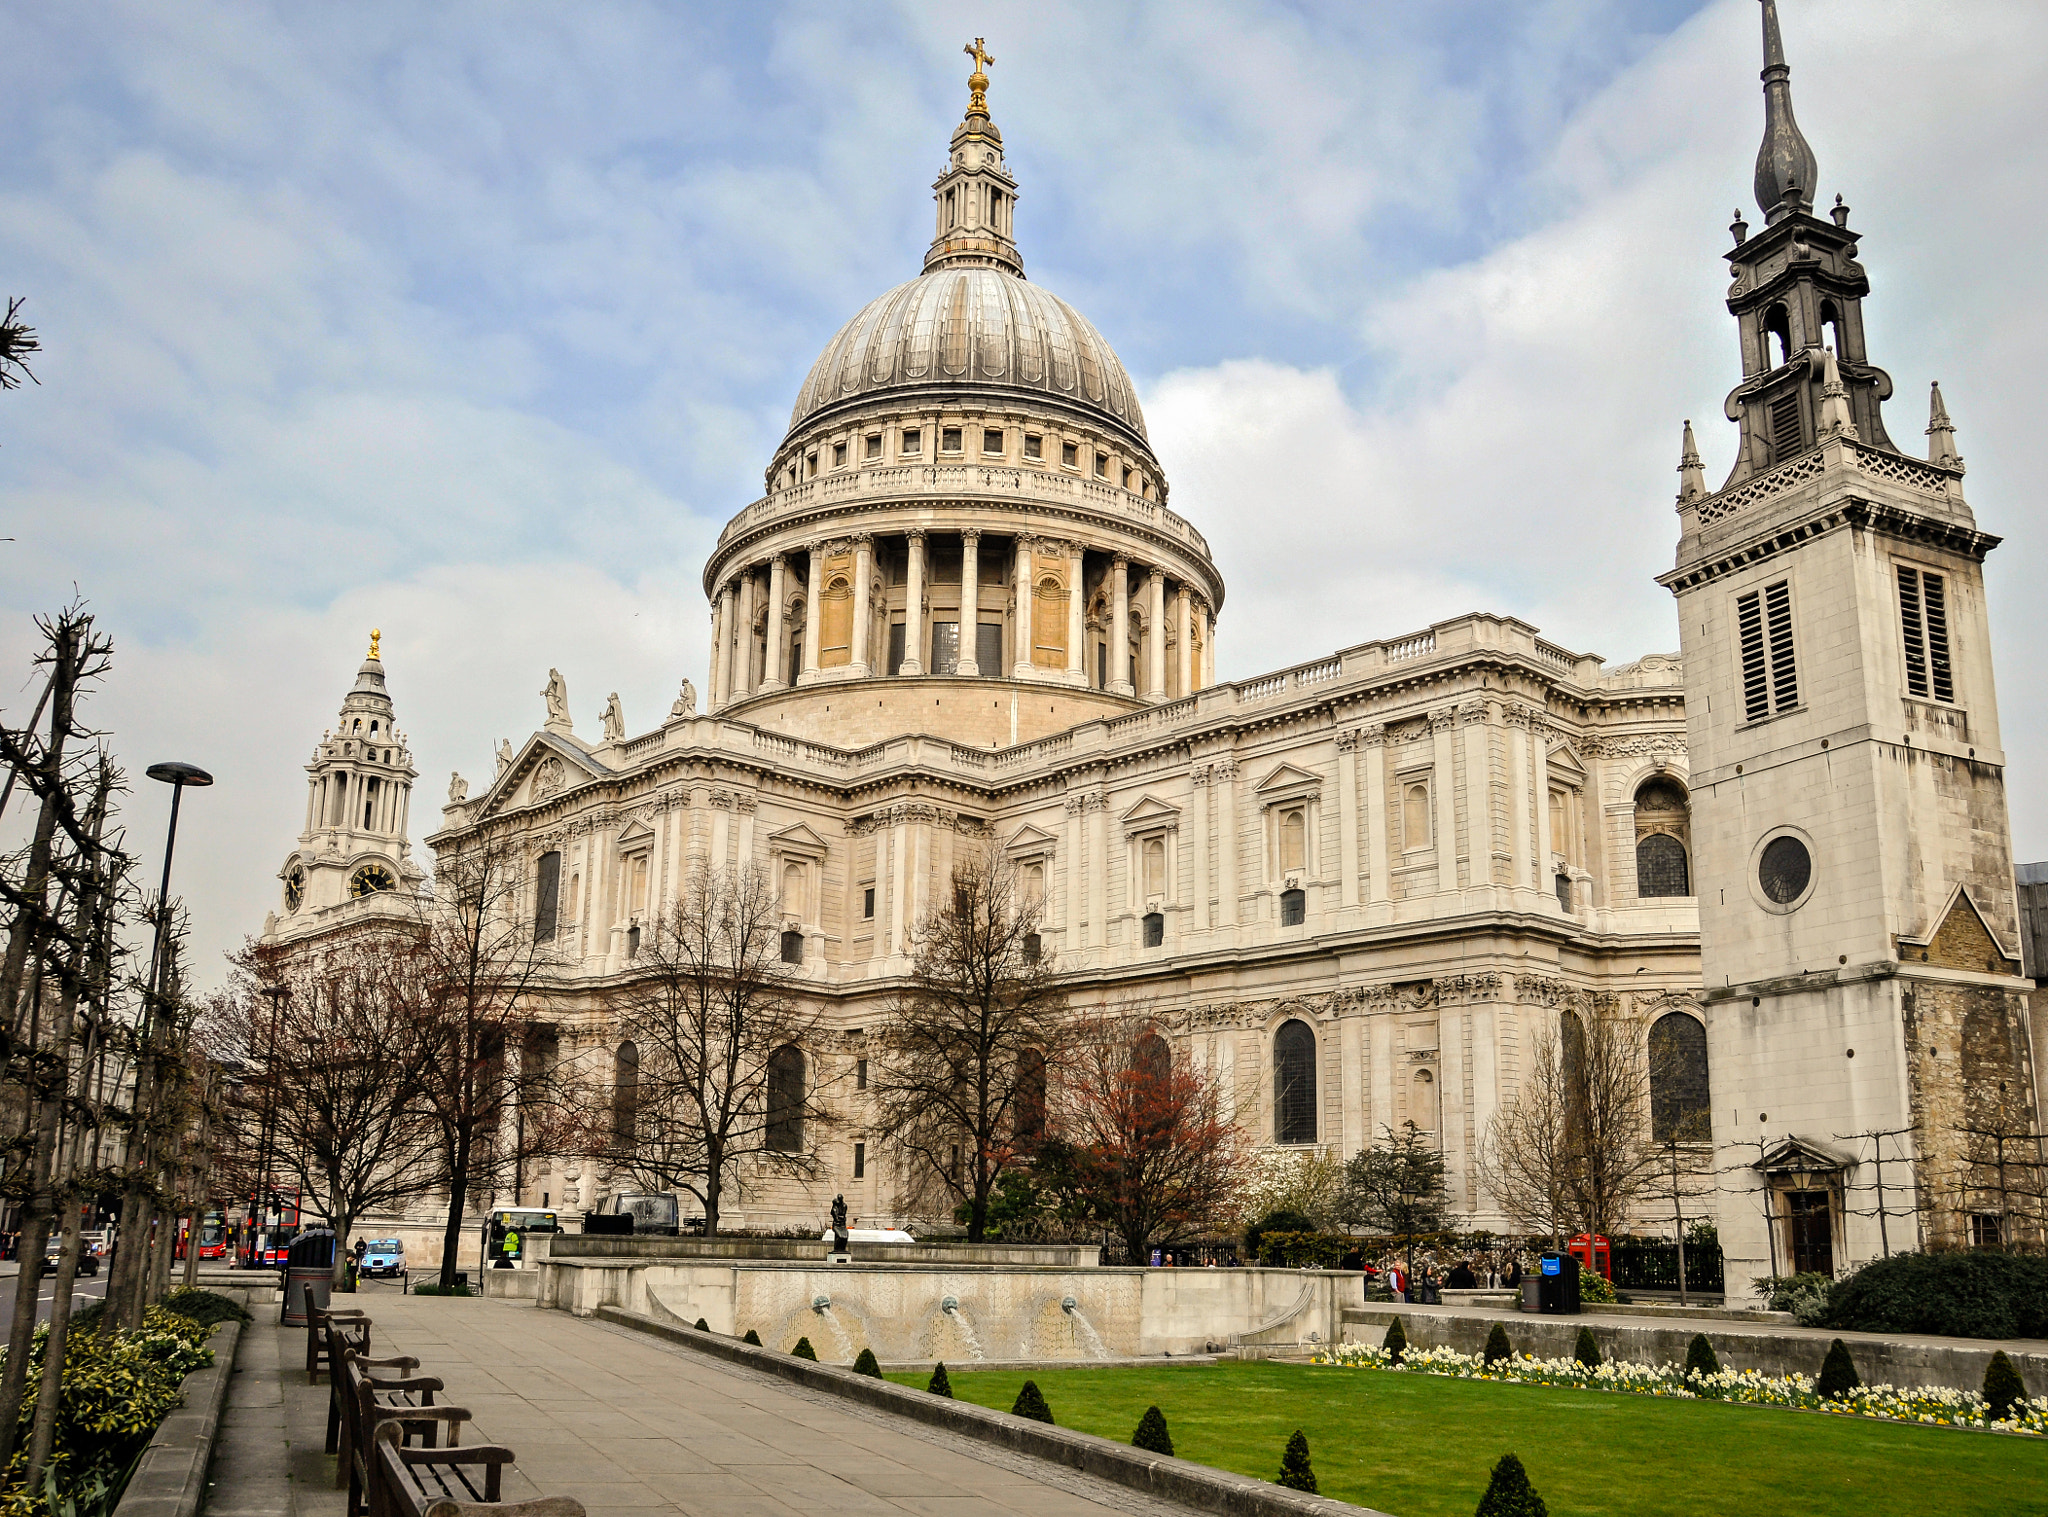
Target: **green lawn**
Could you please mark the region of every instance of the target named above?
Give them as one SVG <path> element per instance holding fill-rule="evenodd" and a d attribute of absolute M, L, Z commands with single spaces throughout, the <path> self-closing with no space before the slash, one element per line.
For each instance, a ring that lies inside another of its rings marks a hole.
<path fill-rule="evenodd" d="M 1033 1373 L 1059 1424 L 1127 1442 L 1148 1404 L 1162 1407 L 1179 1456 L 1271 1480 L 1295 1428 L 1306 1433 L 1322 1494 L 1406 1517 L 1471 1517 L 1500 1454 L 1516 1452 L 1553 1517 L 1705 1517 L 1726 1512 L 1744 1517 L 1964 1513 L 2048 1512 L 2048 1440 L 1903 1425 L 1769 1408 L 1458 1380 L 1413 1374 L 1267 1363 L 1227 1363 L 1205 1366 L 1052 1370 Z M 1014 1372 L 969 1372 L 948 1367 L 957 1398 L 1008 1411 L 1026 1375 Z M 889 1377 L 922 1389 L 925 1375 Z"/>

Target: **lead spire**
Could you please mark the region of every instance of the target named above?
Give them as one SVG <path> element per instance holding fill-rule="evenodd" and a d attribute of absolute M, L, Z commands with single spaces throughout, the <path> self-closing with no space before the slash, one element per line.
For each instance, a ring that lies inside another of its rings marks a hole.
<path fill-rule="evenodd" d="M 1811 213 L 1817 170 L 1815 155 L 1801 132 L 1794 116 L 1789 84 L 1790 70 L 1785 60 L 1775 0 L 1761 0 L 1765 67 L 1761 74 L 1766 105 L 1764 134 L 1756 162 L 1753 191 L 1769 225 L 1794 212 Z"/>

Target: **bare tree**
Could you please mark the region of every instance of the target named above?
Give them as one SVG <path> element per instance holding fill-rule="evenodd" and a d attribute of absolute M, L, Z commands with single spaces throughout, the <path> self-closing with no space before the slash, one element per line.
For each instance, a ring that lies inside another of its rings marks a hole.
<path fill-rule="evenodd" d="M 1567 1097 L 1566 1143 L 1571 1156 L 1569 1193 L 1580 1229 L 1596 1236 L 1614 1236 L 1656 1188 L 1662 1157 L 1650 1141 L 1648 1070 L 1640 1021 L 1633 1016 L 1593 1008 L 1585 1017 L 1567 1010 L 1560 1021 L 1561 1062 Z"/>
<path fill-rule="evenodd" d="M 34 330 L 21 319 L 20 310 L 25 301 L 20 297 L 11 297 L 8 301 L 4 317 L 0 317 L 0 390 L 18 388 L 23 379 L 39 384 L 28 366 L 28 357 L 40 351 L 40 342 Z"/>
<path fill-rule="evenodd" d="M 422 1107 L 435 1135 L 438 1167 L 449 1198 L 439 1282 L 452 1286 L 466 1206 L 473 1191 L 491 1192 L 512 1180 L 528 1160 L 558 1149 L 566 1115 L 547 1071 L 508 1069 L 530 1014 L 554 967 L 553 948 L 521 910 L 527 859 L 518 844 L 507 837 L 472 837 L 440 856 L 433 899 L 424 901 L 412 933 L 402 996 L 426 1038 L 420 1091 Z"/>
<path fill-rule="evenodd" d="M 1064 1041 L 1066 999 L 1049 956 L 1039 951 L 1039 906 L 1020 897 L 1013 867 L 993 848 L 955 869 L 948 902 L 915 928 L 909 986 L 895 998 L 881 1034 L 874 1117 L 904 1161 L 907 1181 L 914 1188 L 933 1187 L 967 1210 L 970 1240 L 986 1237 L 990 1197 L 1001 1175 L 1026 1161 L 1032 1122 L 1018 1123 L 1040 1091 Z"/>
<path fill-rule="evenodd" d="M 805 1140 L 806 1127 L 829 1120 L 818 1071 L 819 1013 L 799 996 L 794 969 L 782 960 L 778 900 L 763 870 L 752 867 L 693 870 L 678 899 L 644 928 L 629 980 L 609 1001 L 621 1042 L 609 1111 L 598 1111 L 582 1145 L 650 1191 L 686 1190 L 703 1206 L 706 1236 L 717 1235 L 724 1195 L 737 1160 L 749 1156 L 787 1174 L 810 1175 L 817 1167 Z"/>
<path fill-rule="evenodd" d="M 1561 1250 L 1566 1232 L 1576 1220 L 1575 1149 L 1568 1087 L 1558 1037 L 1544 1030 L 1535 1036 L 1514 1099 L 1498 1108 L 1488 1122 L 1479 1155 L 1482 1182 L 1508 1216 L 1528 1231 L 1550 1234 L 1554 1248 Z"/>
<path fill-rule="evenodd" d="M 1058 1130 L 1070 1145 L 1075 1179 L 1093 1214 L 1123 1239 L 1129 1260 L 1141 1263 L 1150 1247 L 1190 1238 L 1231 1210 L 1242 1182 L 1244 1141 L 1213 1076 L 1185 1059 L 1173 1059 L 1170 1046 L 1144 1014 L 1110 1014 L 1073 1025 L 1065 1035 L 1069 1050 L 1057 1089 Z"/>
<path fill-rule="evenodd" d="M 410 935 L 384 924 L 301 950 L 251 946 L 239 956 L 222 1018 L 246 1065 L 240 1109 L 246 1121 L 273 1124 L 261 1145 L 302 1192 L 304 1209 L 328 1222 L 343 1241 L 364 1214 L 399 1205 L 429 1189 L 440 1175 L 434 1160 L 437 1133 L 423 1098 L 429 1062 L 440 1054 L 432 1024 L 422 1025 L 404 993 L 413 949 Z M 346 1255 L 337 1247 L 333 1281 L 338 1288 L 346 1278 Z"/>

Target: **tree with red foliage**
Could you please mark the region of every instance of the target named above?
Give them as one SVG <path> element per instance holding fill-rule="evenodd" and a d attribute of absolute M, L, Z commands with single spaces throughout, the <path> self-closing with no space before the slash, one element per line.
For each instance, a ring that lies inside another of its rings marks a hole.
<path fill-rule="evenodd" d="M 1133 1262 L 1142 1261 L 1151 1247 L 1189 1239 L 1230 1209 L 1242 1178 L 1243 1140 L 1214 1078 L 1184 1057 L 1177 1059 L 1148 1016 L 1111 1012 L 1075 1027 L 1065 1040 L 1068 1053 L 1059 1091 L 1061 1133 L 1072 1145 L 1077 1185 L 1098 1220 L 1122 1237 Z"/>

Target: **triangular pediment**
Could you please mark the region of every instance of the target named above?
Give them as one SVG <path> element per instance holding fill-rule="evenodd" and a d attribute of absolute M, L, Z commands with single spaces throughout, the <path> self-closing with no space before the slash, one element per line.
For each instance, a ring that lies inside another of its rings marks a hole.
<path fill-rule="evenodd" d="M 1053 835 L 1034 825 L 1024 824 L 1004 844 L 1005 851 L 1014 854 L 1032 854 L 1048 851 L 1054 847 L 1056 840 Z"/>
<path fill-rule="evenodd" d="M 651 844 L 655 836 L 653 828 L 644 820 L 634 819 L 626 824 L 622 829 L 617 840 L 617 846 L 622 849 L 629 849 L 637 845 Z"/>
<path fill-rule="evenodd" d="M 1282 761 L 1255 786 L 1255 793 L 1263 795 L 1280 791 L 1293 790 L 1320 786 L 1323 779 L 1321 775 Z"/>
<path fill-rule="evenodd" d="M 508 767 L 499 773 L 481 799 L 476 815 L 479 819 L 545 801 L 594 779 L 605 777 L 609 772 L 578 745 L 544 731 L 531 734 Z"/>
<path fill-rule="evenodd" d="M 1939 925 L 1926 937 L 1899 936 L 1898 943 L 1902 959 L 1971 972 L 2019 975 L 2022 969 L 2017 956 L 2007 952 L 1977 906 L 1966 886 L 1955 886 L 1943 911 L 1935 918 Z"/>
<path fill-rule="evenodd" d="M 1180 815 L 1180 809 L 1148 793 L 1141 797 L 1121 814 L 1122 823 L 1128 827 L 1133 826 L 1176 822 Z"/>
<path fill-rule="evenodd" d="M 1587 778 L 1585 769 L 1569 745 L 1565 744 L 1548 751 L 1547 766 L 1551 778 L 1561 778 L 1583 786 Z"/>
<path fill-rule="evenodd" d="M 1855 1160 L 1816 1141 L 1792 1135 L 1771 1146 L 1752 1167 L 1766 1173 L 1822 1173 L 1837 1172 L 1855 1166 Z"/>
<path fill-rule="evenodd" d="M 804 823 L 799 822 L 770 835 L 768 841 L 773 851 L 807 857 L 822 857 L 827 851 L 826 841 Z"/>

